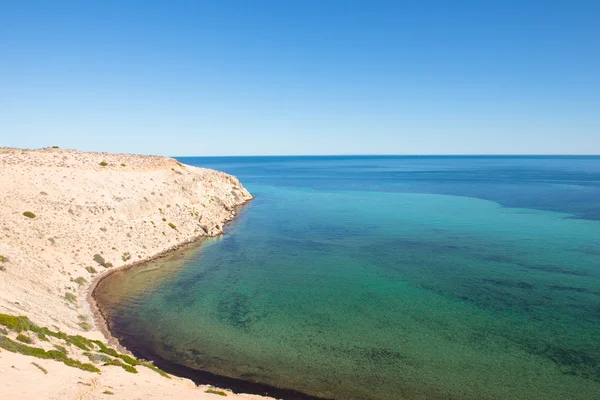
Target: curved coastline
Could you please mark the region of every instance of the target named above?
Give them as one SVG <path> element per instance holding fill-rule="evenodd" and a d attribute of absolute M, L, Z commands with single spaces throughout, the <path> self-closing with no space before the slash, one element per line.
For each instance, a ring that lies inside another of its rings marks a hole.
<path fill-rule="evenodd" d="M 158 367 L 171 375 L 189 379 L 197 385 L 210 385 L 230 390 L 235 393 L 240 393 L 271 397 L 284 400 L 333 400 L 328 398 L 313 396 L 290 389 L 280 388 L 266 384 L 218 375 L 205 371 L 194 369 L 165 359 L 155 354 L 148 349 L 140 348 L 127 342 L 127 338 L 118 338 L 114 333 L 110 321 L 103 310 L 101 305 L 96 299 L 94 294 L 99 284 L 113 274 L 125 270 L 141 266 L 151 261 L 170 256 L 176 251 L 189 246 L 199 246 L 207 237 L 202 235 L 187 240 L 151 257 L 111 269 L 93 279 L 88 288 L 86 298 L 90 311 L 94 318 L 94 322 L 99 330 L 110 344 L 116 347 L 122 352 L 133 354 L 136 357 L 151 361 Z M 249 200 L 235 208 L 236 217 L 226 222 L 225 229 L 253 199 Z"/>

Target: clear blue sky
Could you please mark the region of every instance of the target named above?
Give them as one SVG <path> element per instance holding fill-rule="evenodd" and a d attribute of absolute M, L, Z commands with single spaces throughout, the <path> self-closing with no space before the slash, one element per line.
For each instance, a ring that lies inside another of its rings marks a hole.
<path fill-rule="evenodd" d="M 443 1 L 259 0 L 227 1 L 55 1 L 1 0 L 0 5 L 0 145 L 33 148 L 53 145 L 84 150 L 178 155 L 349 154 L 504 154 L 525 153 L 600 154 L 600 1 L 504 0 Z"/>

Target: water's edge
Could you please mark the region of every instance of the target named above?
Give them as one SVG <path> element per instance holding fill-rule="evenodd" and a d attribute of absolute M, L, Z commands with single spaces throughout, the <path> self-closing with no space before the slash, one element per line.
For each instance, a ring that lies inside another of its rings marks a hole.
<path fill-rule="evenodd" d="M 197 236 L 174 246 L 151 257 L 111 269 L 93 279 L 87 291 L 87 302 L 97 328 L 103 335 L 107 339 L 108 343 L 118 348 L 121 352 L 133 354 L 135 357 L 151 361 L 159 368 L 172 375 L 192 380 L 197 385 L 210 385 L 230 390 L 236 393 L 242 393 L 272 397 L 284 400 L 331 400 L 324 398 L 312 396 L 289 389 L 284 389 L 264 384 L 218 375 L 205 371 L 198 370 L 169 361 L 155 354 L 149 349 L 142 348 L 128 343 L 126 339 L 115 336 L 110 322 L 102 308 L 101 304 L 96 300 L 95 293 L 99 284 L 114 273 L 129 269 L 143 266 L 154 260 L 171 256 L 174 252 L 189 247 L 202 245 L 202 241 L 208 237 L 205 236 Z M 236 207 L 236 218 L 252 199 Z M 234 221 L 230 220 L 226 222 L 225 226 Z"/>

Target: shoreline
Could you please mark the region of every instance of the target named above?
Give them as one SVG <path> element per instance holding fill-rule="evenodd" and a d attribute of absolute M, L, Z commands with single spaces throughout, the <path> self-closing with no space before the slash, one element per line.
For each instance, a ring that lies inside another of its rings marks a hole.
<path fill-rule="evenodd" d="M 150 369 L 126 365 L 118 359 L 132 354 L 111 332 L 110 322 L 101 314 L 109 315 L 94 298 L 94 290 L 111 274 L 176 252 L 184 245 L 197 243 L 205 237 L 219 236 L 228 222 L 235 218 L 237 210 L 254 198 L 236 177 L 216 170 L 183 164 L 172 158 L 146 155 L 98 153 L 56 148 L 22 149 L 1 147 L 0 152 L 1 181 L 4 190 L 0 193 L 1 227 L 4 232 L 0 241 L 0 313 L 10 318 L 25 318 L 37 327 L 43 327 L 61 335 L 54 337 L 31 337 L 30 347 L 11 347 L 0 353 L 0 369 L 7 384 L 0 387 L 0 398 L 28 399 L 49 397 L 74 400 L 84 398 L 103 399 L 106 391 L 119 391 L 118 398 L 182 398 L 211 399 L 211 386 L 196 386 L 191 380 L 172 376 L 170 380 Z M 3 344 L 16 342 L 20 329 L 9 328 L 0 334 Z M 227 391 L 231 398 L 259 400 L 260 396 L 237 394 Z M 47 372 L 41 377 L 39 368 L 31 364 L 31 355 Z M 80 346 L 68 346 L 69 338 L 86 341 Z"/>
<path fill-rule="evenodd" d="M 174 252 L 187 246 L 198 245 L 203 241 L 210 237 L 216 237 L 220 235 L 211 236 L 203 235 L 197 235 L 170 247 L 152 256 L 130 263 L 111 268 L 103 273 L 94 277 L 86 289 L 86 304 L 89 312 L 92 317 L 97 330 L 100 331 L 107 341 L 112 345 L 127 353 L 131 353 L 127 348 L 123 346 L 113 334 L 109 327 L 108 319 L 106 318 L 94 296 L 94 292 L 99 284 L 114 273 L 140 266 L 152 261 L 170 256 Z M 235 216 L 224 223 L 223 229 L 225 229 L 230 223 L 234 221 L 240 211 L 247 207 L 255 196 L 234 208 Z"/>
<path fill-rule="evenodd" d="M 333 400 L 328 398 L 313 396 L 290 389 L 285 389 L 265 384 L 227 377 L 200 370 L 194 369 L 165 359 L 161 357 L 139 349 L 131 349 L 119 340 L 111 330 L 110 323 L 94 295 L 99 284 L 114 273 L 138 267 L 155 260 L 171 256 L 176 251 L 191 246 L 200 246 L 209 236 L 199 235 L 171 247 L 155 255 L 142 260 L 112 268 L 104 273 L 94 278 L 86 290 L 86 299 L 89 310 L 98 331 L 100 331 L 108 343 L 115 347 L 120 351 L 152 362 L 159 368 L 171 375 L 182 378 L 190 379 L 196 386 L 209 385 L 229 390 L 237 394 L 248 394 L 268 397 L 285 400 Z M 225 228 L 237 218 L 240 211 L 247 207 L 253 198 L 235 207 L 235 217 L 225 222 L 223 234 L 227 234 Z"/>

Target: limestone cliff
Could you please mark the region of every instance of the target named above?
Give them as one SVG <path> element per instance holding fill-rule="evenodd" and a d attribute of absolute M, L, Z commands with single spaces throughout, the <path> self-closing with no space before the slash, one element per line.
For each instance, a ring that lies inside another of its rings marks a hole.
<path fill-rule="evenodd" d="M 217 171 L 189 166 L 166 157 L 81 152 L 57 149 L 27 150 L 2 148 L 0 152 L 0 255 L 5 258 L 0 273 L 0 311 L 28 316 L 36 322 L 78 329 L 85 299 L 82 291 L 94 275 L 115 267 L 149 258 L 172 247 L 205 235 L 213 236 L 222 233 L 224 223 L 235 216 L 234 207 L 250 200 L 251 196 L 235 177 Z"/>

